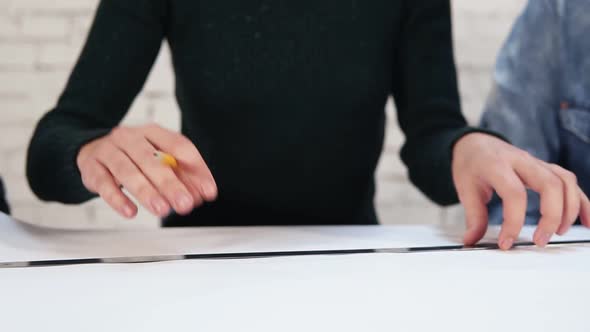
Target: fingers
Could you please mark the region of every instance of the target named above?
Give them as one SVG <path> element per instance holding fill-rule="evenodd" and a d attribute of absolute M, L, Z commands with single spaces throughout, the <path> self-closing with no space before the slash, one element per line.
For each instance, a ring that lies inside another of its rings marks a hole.
<path fill-rule="evenodd" d="M 453 171 L 454 175 L 466 173 L 465 177 L 472 181 L 484 181 L 484 187 L 492 187 L 502 199 L 504 216 L 504 221 L 499 240 L 500 248 L 505 249 L 510 248 L 522 229 L 526 217 L 527 197 L 527 187 L 539 193 L 541 198 L 540 211 L 542 216 L 534 236 L 534 242 L 540 246 L 545 246 L 554 233 L 564 234 L 579 214 L 583 224 L 590 227 L 590 203 L 587 196 L 582 192 L 577 184 L 577 179 L 572 173 L 556 165 L 550 165 L 531 156 L 527 153 L 498 140 L 487 136 L 471 134 L 460 139 L 453 148 Z M 478 210 L 482 202 L 476 201 L 467 203 L 475 207 L 470 210 Z M 482 218 L 470 211 L 470 219 L 477 219 Z"/>
<path fill-rule="evenodd" d="M 98 194 L 108 205 L 122 216 L 126 218 L 133 218 L 137 213 L 137 207 L 121 190 L 107 169 L 95 160 L 94 162 L 90 163 L 83 169 L 81 169 L 83 183 L 90 191 Z"/>
<path fill-rule="evenodd" d="M 502 200 L 503 208 L 503 222 L 498 241 L 499 247 L 504 250 L 510 249 L 513 245 L 523 227 L 526 214 L 527 200 L 527 195 L 525 185 L 512 169 L 510 166 L 500 166 L 492 170 L 489 174 L 489 183 L 496 191 Z"/>
<path fill-rule="evenodd" d="M 200 195 L 196 198 L 189 190 L 185 184 L 170 167 L 161 164 L 157 159 L 153 157 L 153 153 L 156 149 L 144 137 L 130 137 L 131 144 L 121 144 L 119 147 L 125 154 L 129 156 L 134 163 L 148 180 L 165 199 L 154 197 L 152 203 L 155 207 L 159 205 L 163 210 L 164 216 L 170 209 L 171 205 L 178 214 L 187 214 L 191 212 L 195 206 L 195 200 L 200 200 Z"/>
<path fill-rule="evenodd" d="M 580 189 L 579 191 L 581 199 L 580 218 L 582 225 L 587 226 L 585 227 L 590 227 L 590 201 L 587 195 Z"/>
<path fill-rule="evenodd" d="M 456 187 L 459 194 L 459 198 L 464 207 L 466 216 L 466 222 L 467 228 L 463 240 L 464 244 L 470 246 L 475 244 L 482 239 L 486 232 L 488 223 L 488 213 L 486 204 L 489 202 L 492 194 L 490 190 L 484 190 L 483 187 L 476 184 L 468 183 L 464 184 L 460 184 Z"/>
<path fill-rule="evenodd" d="M 189 178 L 189 176 L 184 172 L 177 172 L 176 174 L 182 183 L 184 183 L 186 187 L 192 196 L 194 200 L 194 207 L 198 207 L 202 205 L 204 201 L 204 198 L 203 198 L 201 193 L 197 187 L 193 184 L 198 182 L 194 179 Z"/>
<path fill-rule="evenodd" d="M 565 190 L 563 181 L 542 162 L 526 154 L 522 158 L 518 158 L 514 166 L 517 172 L 527 186 L 540 194 L 540 210 L 541 218 L 533 237 L 535 244 L 542 247 L 546 245 L 557 231 L 562 222 L 564 209 Z"/>
<path fill-rule="evenodd" d="M 193 185 L 200 193 L 204 200 L 209 201 L 215 200 L 217 193 L 217 187 L 212 174 L 202 157 L 192 142 L 188 138 L 158 126 L 155 125 L 144 128 L 143 132 L 148 141 L 160 150 L 164 151 L 173 155 L 179 163 L 182 170 L 187 171 L 193 175 L 188 178 L 195 179 Z"/>
<path fill-rule="evenodd" d="M 576 175 L 569 171 L 557 165 L 551 164 L 546 164 L 547 167 L 561 179 L 565 188 L 564 191 L 564 210 L 560 226 L 557 230 L 557 234 L 564 235 L 575 222 L 580 214 L 581 202 L 582 198 L 578 184 Z"/>
<path fill-rule="evenodd" d="M 172 206 L 178 214 L 187 214 L 204 201 L 213 201 L 217 195 L 217 187 L 210 171 L 196 148 L 186 137 L 155 125 L 137 128 L 115 128 L 109 135 L 95 140 L 82 147 L 76 159 L 86 186 L 99 193 L 118 211 L 125 211 L 124 216 L 135 215 L 137 207 L 128 199 L 120 189 L 121 185 L 145 207 L 155 215 L 162 217 L 168 214 Z M 152 154 L 157 150 L 163 150 L 175 156 L 179 164 L 177 169 L 162 165 Z M 100 177 L 94 175 L 101 173 Z M 101 191 L 97 189 L 100 185 Z"/>
<path fill-rule="evenodd" d="M 114 145 L 104 143 L 96 154 L 97 160 L 108 169 L 108 170 L 118 182 L 126 188 L 126 190 L 138 200 L 140 204 L 157 216 L 165 216 L 168 212 L 169 208 L 164 199 L 151 183 L 137 167 L 131 159 L 121 150 Z M 192 202 L 188 202 L 189 209 Z"/>
<path fill-rule="evenodd" d="M 540 194 L 540 208 L 541 218 L 533 238 L 536 245 L 543 247 L 547 245 L 554 234 L 563 235 L 577 219 L 578 215 L 590 224 L 590 204 L 584 194 L 578 186 L 576 176 L 572 173 L 556 165 L 547 164 L 526 154 L 517 158 L 512 167 L 516 173 L 511 176 L 507 170 L 499 171 L 492 184 L 502 199 L 504 207 L 504 222 L 500 236 L 499 243 L 502 250 L 511 247 L 513 242 L 521 231 L 526 213 L 526 186 Z"/>

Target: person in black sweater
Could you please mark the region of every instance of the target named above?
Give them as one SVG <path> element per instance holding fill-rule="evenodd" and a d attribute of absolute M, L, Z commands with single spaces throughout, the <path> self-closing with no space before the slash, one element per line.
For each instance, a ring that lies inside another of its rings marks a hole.
<path fill-rule="evenodd" d="M 8 204 L 6 200 L 6 196 L 4 187 L 1 177 L 0 179 L 0 212 L 7 214 L 10 214 L 10 210 Z"/>
<path fill-rule="evenodd" d="M 449 0 L 301 1 L 237 1 L 147 0 L 137 1 L 101 0 L 84 49 L 55 108 L 45 115 L 38 124 L 28 152 L 27 176 L 32 189 L 41 199 L 78 204 L 99 195 L 123 216 L 131 218 L 137 214 L 137 206 L 120 190 L 122 186 L 154 215 L 165 217 L 164 226 L 332 224 L 373 224 L 378 222 L 373 204 L 375 170 L 383 145 L 386 99 L 393 94 L 400 124 L 407 138 L 400 154 L 415 185 L 434 201 L 445 206 L 462 200 L 467 212 L 466 244 L 478 241 L 487 227 L 486 204 L 495 189 L 506 201 L 506 221 L 499 240 L 502 248 L 510 248 L 522 225 L 526 203 L 521 200 L 528 185 L 552 200 L 546 205 L 547 217 L 540 225 L 534 240 L 543 246 L 562 223 L 568 226 L 580 212 L 587 219 L 590 206 L 586 197 L 570 195 L 578 190 L 569 173 L 552 172 L 545 164 L 526 155 L 488 132 L 467 126 L 460 108 L 453 54 Z M 152 124 L 134 128 L 117 126 L 142 87 L 164 39 L 169 43 L 176 77 L 176 97 L 182 113 L 182 135 Z M 176 157 L 180 166 L 175 170 L 160 164 L 153 156 L 158 149 Z"/>

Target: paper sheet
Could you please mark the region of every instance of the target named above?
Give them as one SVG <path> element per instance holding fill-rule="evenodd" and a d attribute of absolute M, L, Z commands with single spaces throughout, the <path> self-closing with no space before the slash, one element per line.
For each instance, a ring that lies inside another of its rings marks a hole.
<path fill-rule="evenodd" d="M 43 228 L 16 221 L 0 216 L 0 262 L 24 260 L 155 255 L 198 253 L 286 250 L 353 249 L 362 248 L 397 247 L 456 244 L 460 237 L 453 233 L 426 227 L 401 226 L 397 227 L 366 226 L 322 227 L 254 227 L 232 228 L 189 228 L 175 229 L 104 231 L 75 231 Z"/>
<path fill-rule="evenodd" d="M 590 297 L 590 248 L 582 246 L 546 249 L 522 249 L 506 253 L 498 251 L 446 252 L 415 254 L 383 254 L 210 261 L 183 261 L 140 264 L 94 265 L 0 270 L 0 307 L 2 331 L 155 331 L 410 331 L 589 331 L 587 302 Z M 0 221 L 0 255 L 2 260 L 59 257 L 72 255 L 170 253 L 186 250 L 202 252 L 338 248 L 342 247 L 439 245 L 456 243 L 448 231 L 427 227 L 398 226 L 192 229 L 131 232 L 85 232 L 50 231 L 15 223 L 5 219 Z M 590 234 L 587 230 L 574 229 L 568 238 L 587 238 Z"/>
<path fill-rule="evenodd" d="M 450 229 L 427 226 L 316 226 L 288 227 L 245 227 L 191 228 L 144 230 L 111 230 L 91 231 L 48 229 L 20 222 L 0 214 L 0 262 L 37 260 L 106 257 L 173 255 L 184 254 L 263 251 L 315 250 L 379 248 L 454 245 L 461 243 L 463 229 Z M 590 239 L 590 231 L 582 228 L 576 228 L 563 237 L 554 237 L 561 240 Z M 524 229 L 521 240 L 530 240 L 535 229 L 529 227 Z M 488 233 L 486 241 L 494 243 L 498 228 L 492 228 Z"/>
<path fill-rule="evenodd" d="M 4 331 L 218 331 L 372 331 L 588 331 L 587 304 L 590 293 L 588 282 L 590 272 L 585 263 L 590 256 L 590 248 L 541 251 L 501 252 L 437 253 L 413 255 L 373 255 L 225 261 L 187 261 L 132 265 L 101 265 L 0 271 L 2 326 Z"/>

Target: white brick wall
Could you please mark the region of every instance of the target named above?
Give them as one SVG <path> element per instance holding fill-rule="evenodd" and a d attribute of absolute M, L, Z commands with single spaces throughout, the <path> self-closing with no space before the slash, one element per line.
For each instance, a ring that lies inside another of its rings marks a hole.
<path fill-rule="evenodd" d="M 81 49 L 98 0 L 0 0 L 0 156 L 0 173 L 5 179 L 9 192 L 9 197 L 16 217 L 46 225 L 80 228 L 95 227 L 155 227 L 158 221 L 141 210 L 138 220 L 124 221 L 98 200 L 76 207 L 42 203 L 35 199 L 26 184 L 24 168 L 26 146 L 35 124 L 39 117 L 54 104 Z M 464 110 L 469 120 L 474 123 L 478 119 L 486 94 L 490 87 L 490 71 L 497 51 L 510 27 L 511 23 L 526 0 L 504 0 L 488 1 L 454 0 L 453 4 L 457 59 Z M 383 223 L 424 223 L 461 222 L 461 209 L 457 208 L 443 210 L 433 205 L 407 182 L 405 169 L 397 156 L 403 137 L 396 125 L 392 107 L 388 107 L 389 121 L 386 147 L 378 172 L 378 196 L 376 200 Z M 177 106 L 173 96 L 173 77 L 168 49 L 164 48 L 149 78 L 144 91 L 137 99 L 124 121 L 134 125 L 155 121 L 169 128 L 177 129 L 180 121 Z"/>

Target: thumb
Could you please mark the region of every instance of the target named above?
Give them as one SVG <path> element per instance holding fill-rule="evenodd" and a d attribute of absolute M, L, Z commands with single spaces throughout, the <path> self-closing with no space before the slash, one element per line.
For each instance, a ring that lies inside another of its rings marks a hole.
<path fill-rule="evenodd" d="M 488 222 L 488 216 L 487 203 L 491 197 L 491 190 L 489 194 L 484 190 L 475 185 L 469 185 L 461 191 L 460 199 L 465 211 L 466 221 L 466 230 L 464 234 L 463 241 L 465 245 L 473 245 L 483 238 L 487 230 Z"/>

